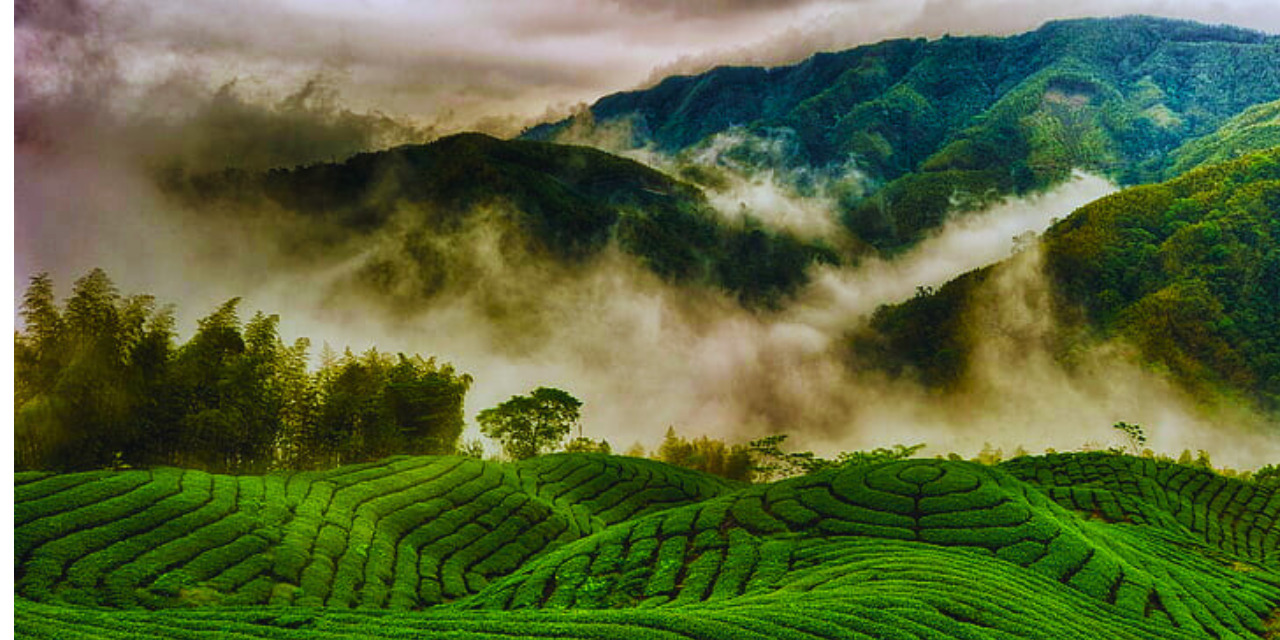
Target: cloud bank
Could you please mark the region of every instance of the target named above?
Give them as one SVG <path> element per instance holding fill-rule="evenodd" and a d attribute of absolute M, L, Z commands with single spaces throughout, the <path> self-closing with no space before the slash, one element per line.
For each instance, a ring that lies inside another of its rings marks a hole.
<path fill-rule="evenodd" d="M 126 292 L 149 292 L 178 304 L 181 331 L 229 297 L 245 296 L 244 308 L 280 313 L 286 339 L 305 336 L 334 345 L 440 355 L 476 377 L 469 414 L 542 384 L 566 387 L 584 400 L 587 431 L 623 449 L 636 439 L 652 448 L 668 426 L 740 441 L 773 432 L 796 433 L 797 444 L 823 452 L 924 440 L 932 453 L 954 450 L 972 454 L 986 441 L 1005 448 L 1112 444 L 1112 421 L 1145 423 L 1158 450 L 1210 447 L 1222 462 L 1254 467 L 1280 456 L 1275 438 L 1251 432 L 1247 415 L 1230 434 L 1149 373 L 1130 363 L 1122 345 L 1109 345 L 1076 371 L 1064 371 L 1038 345 L 1045 332 L 1041 281 L 1031 253 L 990 292 L 977 366 L 964 399 L 939 398 L 907 382 L 856 376 L 844 365 L 843 333 L 876 307 L 1008 255 L 1016 235 L 1035 230 L 1112 188 L 1098 178 L 1082 177 L 1035 198 L 1011 201 L 953 222 L 909 254 L 848 268 L 820 268 L 794 303 L 776 313 L 749 312 L 714 291 L 672 288 L 615 251 L 572 269 L 504 248 L 501 211 L 476 214 L 480 223 L 450 239 L 470 261 L 458 289 L 425 308 L 388 315 L 348 285 L 352 270 L 402 247 L 404 230 L 393 226 L 360 244 L 342 243 L 301 260 L 278 250 L 282 227 L 261 211 L 228 221 L 179 212 L 154 187 L 158 170 L 199 171 L 233 164 L 251 169 L 316 161 L 473 127 L 508 133 L 608 92 L 641 84 L 653 75 L 726 63 L 777 64 L 887 36 L 1017 32 L 1062 15 L 1146 12 L 1278 30 L 1280 23 L 1270 3 L 1092 2 L 1055 10 L 1031 1 L 706 3 L 586 1 L 573 4 L 485 2 L 401 4 L 375 0 L 360 5 L 229 2 L 209 5 L 138 0 L 29 0 L 15 4 L 15 270 L 20 289 L 30 274 L 48 270 L 63 287 L 96 265 L 105 268 Z M 726 218 L 745 212 L 769 224 L 823 238 L 835 236 L 832 184 L 858 185 L 852 167 L 818 177 L 798 175 L 783 162 L 763 172 L 738 171 L 712 147 L 697 162 L 725 169 L 724 182 L 710 196 Z"/>
<path fill-rule="evenodd" d="M 527 125 L 612 92 L 633 88 L 673 73 L 694 73 L 722 64 L 778 65 L 796 62 L 818 51 L 842 49 L 888 38 L 980 34 L 1004 35 L 1029 30 L 1051 19 L 1143 13 L 1280 32 L 1280 8 L 1268 0 L 1083 0 L 1065 5 L 1027 0 L 824 0 L 676 2 L 665 0 L 481 0 L 405 3 L 383 0 L 309 2 L 228 0 L 216 3 L 145 0 L 24 0 L 15 5 L 15 35 L 20 94 L 70 90 L 86 95 L 108 78 L 135 101 L 177 77 L 195 79 L 208 92 L 228 84 L 261 85 L 278 97 L 318 75 L 329 77 L 354 112 L 377 111 L 417 121 L 446 132 L 475 128 L 508 135 Z"/>

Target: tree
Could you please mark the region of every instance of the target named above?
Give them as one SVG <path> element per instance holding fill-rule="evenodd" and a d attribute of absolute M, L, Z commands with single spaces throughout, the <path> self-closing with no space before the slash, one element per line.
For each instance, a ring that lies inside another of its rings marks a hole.
<path fill-rule="evenodd" d="M 879 447 L 874 449 L 849 452 L 841 452 L 838 456 L 835 464 L 839 466 L 875 464 L 906 459 L 910 458 L 926 446 L 923 442 L 913 445 L 894 444 L 891 448 Z M 1025 450 L 1019 455 L 1026 455 Z"/>
<path fill-rule="evenodd" d="M 28 400 L 40 393 L 46 393 L 52 388 L 62 363 L 58 361 L 61 354 L 60 343 L 63 339 L 63 321 L 54 297 L 52 280 L 46 272 L 32 277 L 21 306 L 20 312 L 25 328 L 19 335 L 15 345 L 16 389 L 16 404 L 19 408 Z"/>
<path fill-rule="evenodd" d="M 304 464 L 336 464 L 370 460 L 398 453 L 420 454 L 454 454 L 464 426 L 463 400 L 472 380 L 470 375 L 456 373 L 450 364 L 437 364 L 434 359 L 400 354 L 394 357 L 371 349 L 357 358 L 348 351 L 339 359 L 322 351 L 323 365 L 314 378 L 317 398 L 314 422 L 297 436 L 298 458 Z"/>
<path fill-rule="evenodd" d="M 464 397 L 472 382 L 471 376 L 465 374 L 457 375 L 451 365 L 438 366 L 434 359 L 424 359 L 419 356 L 408 357 L 399 353 L 397 363 L 389 371 L 384 396 L 391 416 L 398 428 L 400 438 L 403 442 L 398 451 L 413 454 L 449 454 L 454 452 L 464 427 Z"/>
<path fill-rule="evenodd" d="M 782 478 L 811 473 L 836 465 L 831 461 L 820 458 L 811 452 L 784 452 L 781 448 L 782 443 L 788 438 L 788 434 L 776 434 L 749 442 L 748 446 L 754 462 L 754 473 L 757 478 L 763 480 L 771 480 L 778 477 Z"/>
<path fill-rule="evenodd" d="M 149 436 L 149 425 L 160 379 L 167 364 L 172 337 L 172 318 L 168 311 L 157 312 L 151 296 L 122 297 L 105 273 L 97 268 L 77 281 L 62 311 L 55 302 L 51 279 L 44 274 L 33 277 L 20 309 L 26 327 L 15 335 L 15 453 L 18 468 L 86 469 L 119 460 L 137 461 L 140 446 Z"/>
<path fill-rule="evenodd" d="M 515 396 L 495 407 L 481 411 L 476 417 L 483 433 L 500 441 L 507 455 L 516 460 L 528 459 L 557 446 L 579 421 L 582 402 L 563 390 L 541 387 L 526 396 Z"/>
<path fill-rule="evenodd" d="M 1113 428 L 1119 431 L 1125 436 L 1130 450 L 1133 455 L 1138 456 L 1148 441 L 1142 426 L 1121 421 L 1114 424 Z"/>
<path fill-rule="evenodd" d="M 242 328 L 237 311 L 240 300 L 234 297 L 199 322 L 196 335 L 177 352 L 166 387 L 166 429 L 157 432 L 157 459 L 180 464 L 193 464 L 215 472 L 262 471 L 273 463 L 281 430 L 283 395 L 278 379 L 284 369 L 288 348 L 281 342 L 277 332 L 278 317 L 258 313 Z"/>
<path fill-rule="evenodd" d="M 567 453 L 593 453 L 612 454 L 612 448 L 606 440 L 597 441 L 584 437 L 579 437 L 570 441 L 565 445 L 564 450 Z"/>
<path fill-rule="evenodd" d="M 723 440 L 711 439 L 705 436 L 690 440 L 677 435 L 673 427 L 669 427 L 662 444 L 656 453 L 656 458 L 668 464 L 696 470 L 743 482 L 750 482 L 752 478 L 753 464 L 748 447 L 741 445 L 728 446 Z"/>
<path fill-rule="evenodd" d="M 315 424 L 310 434 L 309 447 L 312 456 L 330 464 L 343 464 L 374 459 L 390 454 L 394 448 L 395 427 L 385 396 L 387 386 L 389 365 L 384 356 L 372 349 L 358 358 L 348 350 L 336 364 L 333 371 L 322 371 L 317 375 L 324 382 L 321 392 L 322 399 Z"/>
<path fill-rule="evenodd" d="M 749 443 L 750 454 L 754 457 L 753 471 L 758 479 L 771 480 L 777 477 L 786 477 L 809 474 L 832 468 L 851 466 L 868 465 L 907 459 L 925 447 L 923 443 L 909 446 L 897 444 L 890 448 L 878 448 L 871 450 L 847 452 L 840 453 L 835 460 L 818 457 L 812 452 L 786 452 L 781 450 L 781 445 L 787 438 L 787 434 L 775 434 Z"/>
<path fill-rule="evenodd" d="M 461 443 L 453 454 L 478 460 L 483 460 L 485 456 L 485 449 L 483 443 L 480 439 L 470 439 Z"/>
<path fill-rule="evenodd" d="M 280 466 L 295 468 L 367 460 L 398 453 L 452 454 L 464 424 L 463 401 L 472 377 L 456 373 L 451 365 L 419 356 L 391 358 L 372 349 L 359 358 L 348 353 L 339 360 L 326 345 L 321 354 L 322 368 L 313 375 L 309 372 L 306 338 L 287 346 L 278 335 L 279 317 L 258 312 L 244 325 L 238 315 L 239 298 L 233 298 L 199 321 L 196 333 L 182 346 L 176 346 L 172 308 L 158 307 L 150 295 L 122 296 L 104 272 L 97 268 L 76 282 L 63 308 L 58 305 L 49 275 L 34 276 L 19 308 L 25 326 L 15 333 L 15 461 L 18 469 L 83 469 L 158 464 L 188 466 L 216 472 L 252 472 Z"/>
<path fill-rule="evenodd" d="M 1256 470 L 1251 476 L 1252 480 L 1256 483 L 1262 485 L 1273 485 L 1280 486 L 1280 465 L 1274 464 L 1270 464 Z"/>

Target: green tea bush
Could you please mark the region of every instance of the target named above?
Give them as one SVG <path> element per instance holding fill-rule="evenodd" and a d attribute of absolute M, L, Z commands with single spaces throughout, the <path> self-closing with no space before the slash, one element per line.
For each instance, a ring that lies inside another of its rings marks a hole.
<path fill-rule="evenodd" d="M 687 471 L 664 473 L 656 462 L 577 453 L 507 465 L 451 457 L 403 458 L 323 472 L 236 478 L 164 469 L 97 474 L 70 482 L 53 475 L 26 479 L 29 519 L 19 524 L 16 630 L 32 637 L 99 636 L 212 637 L 440 637 L 673 638 L 725 633 L 735 637 L 1070 638 L 1118 637 L 1148 640 L 1260 636 L 1280 601 L 1280 576 L 1275 565 L 1274 488 L 1207 476 L 1209 471 L 1107 454 L 1022 457 L 996 468 L 955 461 L 925 460 L 831 469 L 766 485 L 730 488 L 719 481 L 691 482 Z M 65 493 L 76 506 L 54 512 L 50 501 Z M 174 608 L 162 618 L 147 618 L 146 608 Z M 619 504 L 635 515 L 610 524 Z"/>

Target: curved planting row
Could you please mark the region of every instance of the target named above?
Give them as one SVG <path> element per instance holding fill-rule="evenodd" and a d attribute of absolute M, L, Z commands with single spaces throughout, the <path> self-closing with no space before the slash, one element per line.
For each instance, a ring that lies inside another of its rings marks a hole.
<path fill-rule="evenodd" d="M 326 471 L 235 477 L 172 469 L 71 474 L 22 474 L 15 485 L 17 592 L 28 598 L 94 605 L 159 607 L 179 603 L 263 604 L 410 609 L 473 595 L 552 546 L 579 539 L 629 517 L 694 502 L 727 491 L 728 483 L 704 475 L 644 460 L 595 455 L 557 455 L 511 466 L 456 457 L 399 457 Z"/>
<path fill-rule="evenodd" d="M 166 611 L 109 611 L 51 606 L 19 600 L 15 610 L 15 630 L 20 637 L 57 639 L 75 637 L 88 640 L 126 638 L 287 638 L 295 640 L 330 638 L 499 638 L 629 640 L 737 639 L 748 640 L 891 639 L 900 640 L 979 640 L 983 639 L 1088 640 L 1122 638 L 1133 640 L 1189 640 L 1209 637 L 1200 631 L 1136 619 L 1070 589 L 1060 589 L 1051 580 L 983 554 L 959 554 L 951 549 L 899 542 L 865 545 L 851 539 L 842 544 L 817 542 L 797 548 L 795 572 L 772 591 L 731 600 L 654 608 L 512 611 L 460 610 L 450 604 L 418 612 L 277 607 L 187 609 Z"/>
<path fill-rule="evenodd" d="M 606 525 L 723 495 L 742 488 L 739 484 L 714 476 L 645 459 L 629 458 L 599 454 L 556 454 L 536 457 L 516 464 L 517 473 L 531 492 L 558 505 L 579 506 Z"/>
<path fill-rule="evenodd" d="M 1037 486 L 1061 505 L 1106 521 L 1156 525 L 1174 529 L 1183 528 L 1208 543 L 1231 554 L 1280 568 L 1280 488 L 1274 485 L 1266 486 L 1224 477 L 1206 470 L 1164 461 L 1100 453 L 1024 457 L 1005 463 L 1002 467 L 1015 476 Z"/>
<path fill-rule="evenodd" d="M 258 524 L 250 517 L 236 517 L 237 479 L 227 476 L 213 476 L 203 472 L 166 469 L 118 473 L 50 490 L 39 485 L 58 482 L 58 475 L 19 487 L 15 504 L 15 552 L 18 562 L 17 591 L 34 598 L 58 597 L 69 602 L 122 606 L 149 604 L 150 593 L 143 588 L 175 567 L 193 561 L 207 551 L 248 534 Z"/>
<path fill-rule="evenodd" d="M 21 474 L 15 484 L 15 548 L 19 631 L 33 637 L 219 637 L 217 631 L 244 637 L 504 636 L 622 638 L 737 637 L 921 638 L 1094 637 L 1142 638 L 1265 637 L 1280 605 L 1280 573 L 1275 565 L 1275 491 L 1182 467 L 1123 457 L 1087 455 L 1021 459 L 998 468 L 941 460 L 915 460 L 843 468 L 747 488 L 655 462 L 591 454 L 565 454 L 506 464 L 454 457 L 400 457 L 327 471 L 234 477 L 171 469 L 57 475 Z M 162 615 L 48 604 L 124 608 L 211 605 Z"/>
<path fill-rule="evenodd" d="M 1280 599 L 1279 575 L 1269 571 L 1246 572 L 1185 549 L 1196 540 L 1161 529 L 1147 532 L 1088 522 L 1003 471 L 963 462 L 913 460 L 868 467 L 851 467 L 784 481 L 625 522 L 541 557 L 467 602 L 467 607 L 500 609 L 652 607 L 723 601 L 780 590 L 810 570 L 842 577 L 847 571 L 839 554 L 814 563 L 811 547 L 853 548 L 900 561 L 904 570 L 922 575 L 968 563 L 972 557 L 995 558 L 1022 573 L 1034 573 L 1124 613 L 1141 624 L 1219 635 L 1261 633 Z M 951 588 L 983 583 L 988 577 L 976 573 L 960 576 Z"/>

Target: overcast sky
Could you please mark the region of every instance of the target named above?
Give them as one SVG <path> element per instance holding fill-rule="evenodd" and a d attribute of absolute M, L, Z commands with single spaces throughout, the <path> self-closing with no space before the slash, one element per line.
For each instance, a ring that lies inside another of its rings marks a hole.
<path fill-rule="evenodd" d="M 473 127 L 506 134 L 544 115 L 558 115 L 575 105 L 676 72 L 696 72 L 722 63 L 779 64 L 797 61 L 816 51 L 842 49 L 891 37 L 1013 33 L 1030 30 L 1050 19 L 1090 15 L 1155 14 L 1280 32 L 1280 4 L 1272 0 L 1075 0 L 1061 3 L 1038 0 L 705 0 L 429 0 L 220 0 L 216 2 L 175 2 L 164 0 L 21 0 L 16 3 L 16 65 L 23 95 L 63 91 L 111 90 L 117 100 L 146 95 L 150 88 L 180 81 L 212 89 L 232 80 L 243 94 L 277 99 L 318 75 L 336 88 L 343 104 L 360 111 L 375 110 L 448 130 Z M 76 75 L 97 76 L 98 89 L 74 84 Z"/>

